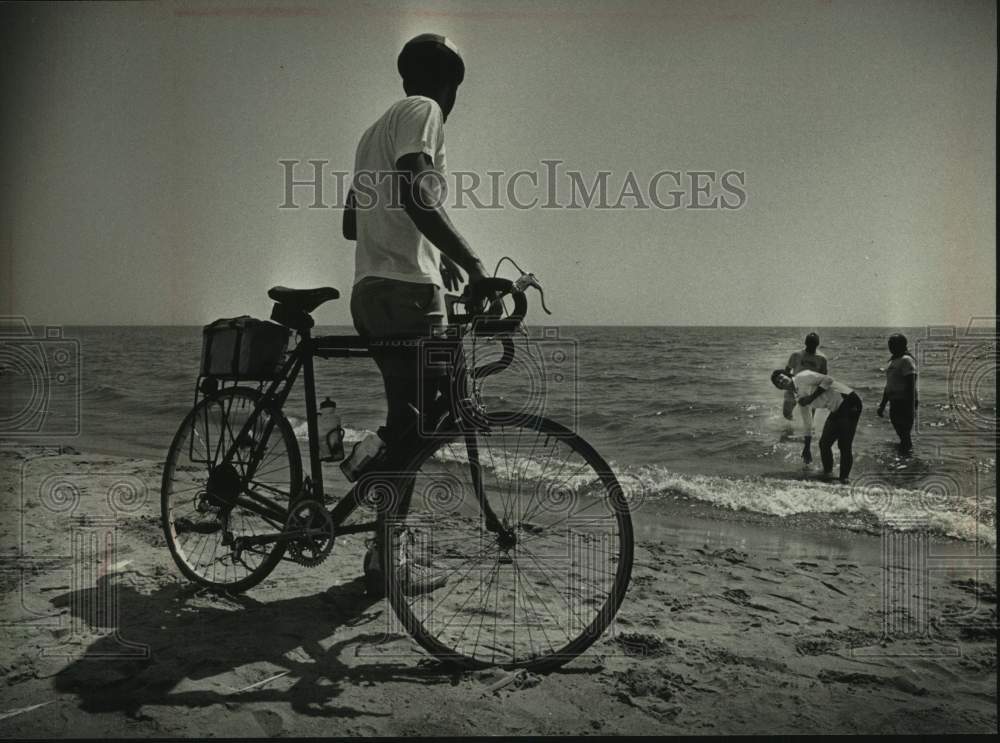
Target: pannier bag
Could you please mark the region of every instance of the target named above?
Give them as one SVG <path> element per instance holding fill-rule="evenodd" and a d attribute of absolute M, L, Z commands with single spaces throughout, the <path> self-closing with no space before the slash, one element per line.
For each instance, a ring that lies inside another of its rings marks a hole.
<path fill-rule="evenodd" d="M 273 379 L 278 376 L 289 339 L 289 329 L 275 323 L 254 319 L 248 316 L 242 316 L 235 318 L 218 320 L 204 327 L 201 366 L 201 375 L 224 379 L 261 380 Z"/>

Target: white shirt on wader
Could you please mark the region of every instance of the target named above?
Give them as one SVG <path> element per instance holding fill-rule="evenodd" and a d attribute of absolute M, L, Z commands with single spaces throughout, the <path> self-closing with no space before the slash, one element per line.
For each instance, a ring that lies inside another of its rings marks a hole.
<path fill-rule="evenodd" d="M 799 398 L 810 395 L 819 387 L 823 390 L 809 406 L 798 405 L 805 435 L 813 436 L 813 410 L 819 408 L 827 408 L 832 414 L 839 408 L 843 400 L 843 395 L 851 395 L 853 389 L 827 375 L 809 370 L 803 370 L 793 376 L 793 381 L 795 385 L 795 397 Z"/>

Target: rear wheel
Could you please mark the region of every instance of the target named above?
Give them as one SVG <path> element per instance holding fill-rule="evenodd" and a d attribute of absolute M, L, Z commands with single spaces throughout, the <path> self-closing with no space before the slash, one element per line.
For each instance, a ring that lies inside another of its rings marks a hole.
<path fill-rule="evenodd" d="M 172 442 L 164 468 L 161 492 L 162 523 L 170 552 L 182 573 L 191 580 L 212 589 L 239 593 L 259 583 L 272 571 L 284 555 L 284 542 L 274 541 L 257 545 L 245 545 L 245 538 L 282 532 L 292 499 L 298 496 L 302 486 L 301 458 L 292 427 L 281 412 L 262 408 L 254 424 L 241 439 L 240 432 L 251 417 L 261 396 L 255 389 L 231 387 L 200 401 L 185 418 Z M 252 500 L 270 512 L 266 517 L 240 503 Z M 262 459 L 247 479 L 251 457 L 256 449 Z M 235 441 L 237 445 L 230 463 L 223 460 Z"/>
<path fill-rule="evenodd" d="M 629 510 L 620 485 L 607 463 L 580 437 L 557 423 L 535 416 L 499 413 L 488 416 L 489 430 L 468 434 L 456 433 L 433 442 L 415 458 L 400 501 L 390 511 L 382 540 L 387 596 L 402 624 L 425 649 L 442 659 L 468 667 L 502 666 L 538 669 L 556 667 L 579 655 L 608 628 L 624 597 L 629 582 L 633 555 L 633 534 Z M 476 492 L 481 488 L 496 518 L 493 524 L 484 513 Z"/>

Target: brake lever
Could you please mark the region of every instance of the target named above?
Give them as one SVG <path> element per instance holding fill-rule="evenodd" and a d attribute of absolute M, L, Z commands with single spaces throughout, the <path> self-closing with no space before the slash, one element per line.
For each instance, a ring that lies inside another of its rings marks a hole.
<path fill-rule="evenodd" d="M 552 315 L 551 311 L 546 307 L 544 296 L 544 291 L 541 285 L 536 278 L 533 273 L 522 273 L 521 277 L 513 282 L 514 289 L 522 293 L 529 287 L 534 287 L 540 292 L 540 300 L 543 311 L 547 314 Z"/>
<path fill-rule="evenodd" d="M 551 311 L 546 307 L 544 296 L 544 292 L 541 286 L 536 283 L 535 286 L 538 290 L 540 295 L 540 303 L 543 310 L 546 314 L 551 315 Z"/>

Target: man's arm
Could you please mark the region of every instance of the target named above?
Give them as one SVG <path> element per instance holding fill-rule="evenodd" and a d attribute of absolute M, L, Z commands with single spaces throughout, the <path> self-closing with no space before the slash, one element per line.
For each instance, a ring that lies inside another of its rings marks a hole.
<path fill-rule="evenodd" d="M 813 436 L 814 416 L 812 408 L 800 405 L 799 410 L 804 436 L 804 444 L 801 457 L 806 465 L 812 463 L 811 442 Z"/>
<path fill-rule="evenodd" d="M 888 382 L 886 382 L 883 390 L 883 394 L 879 405 L 876 412 L 879 417 L 884 417 L 884 413 L 886 406 L 888 402 Z"/>
<path fill-rule="evenodd" d="M 356 197 L 353 188 L 348 193 L 343 215 L 342 230 L 344 238 L 350 240 L 357 240 L 356 207 Z"/>
<path fill-rule="evenodd" d="M 908 354 L 903 356 L 903 370 L 905 385 L 904 395 L 906 399 L 911 401 L 912 409 L 916 409 L 918 404 L 916 383 L 917 381 L 917 373 L 915 364 L 912 357 Z"/>
<path fill-rule="evenodd" d="M 399 158 L 396 164 L 397 169 L 403 173 L 400 185 L 401 198 L 405 211 L 423 235 L 448 258 L 468 273 L 470 284 L 487 277 L 484 266 L 452 224 L 433 188 L 434 177 L 420 177 L 422 173 L 434 170 L 432 161 L 425 152 L 407 154 Z"/>
<path fill-rule="evenodd" d="M 811 394 L 798 398 L 799 406 L 808 407 L 826 390 L 818 385 Z"/>
<path fill-rule="evenodd" d="M 917 389 L 916 383 L 917 379 L 917 374 L 915 372 L 903 378 L 906 380 L 906 393 L 907 398 L 912 400 L 913 409 L 918 408 Z"/>
<path fill-rule="evenodd" d="M 785 369 L 785 373 L 790 376 L 794 375 L 794 370 L 798 363 L 798 352 L 793 352 L 790 356 L 786 364 Z"/>

